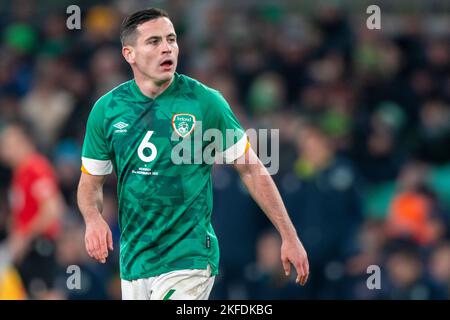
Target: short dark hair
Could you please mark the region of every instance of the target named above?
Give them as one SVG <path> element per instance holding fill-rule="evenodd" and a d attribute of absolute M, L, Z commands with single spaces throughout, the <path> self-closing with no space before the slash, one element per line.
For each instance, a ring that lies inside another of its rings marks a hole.
<path fill-rule="evenodd" d="M 17 118 L 10 121 L 4 122 L 0 122 L 0 136 L 2 135 L 4 131 L 8 128 L 15 128 L 19 130 L 30 142 L 34 143 L 36 139 L 33 129 L 33 125 L 30 121 L 23 119 L 21 119 Z"/>
<path fill-rule="evenodd" d="M 122 45 L 126 45 L 125 44 L 135 40 L 134 37 L 136 29 L 139 25 L 148 21 L 159 18 L 164 17 L 170 18 L 167 12 L 161 9 L 157 8 L 148 8 L 135 12 L 124 19 L 121 27 L 120 38 Z"/>

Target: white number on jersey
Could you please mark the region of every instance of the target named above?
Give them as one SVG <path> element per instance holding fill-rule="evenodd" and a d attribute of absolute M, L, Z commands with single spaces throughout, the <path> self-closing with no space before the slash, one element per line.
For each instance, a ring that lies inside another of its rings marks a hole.
<path fill-rule="evenodd" d="M 154 131 L 148 131 L 145 136 L 138 148 L 138 155 L 141 160 L 145 162 L 150 162 L 154 160 L 156 158 L 157 154 L 157 150 L 154 144 L 149 141 Z M 151 152 L 149 156 L 144 155 L 144 154 L 143 150 L 147 148 L 149 148 Z"/>

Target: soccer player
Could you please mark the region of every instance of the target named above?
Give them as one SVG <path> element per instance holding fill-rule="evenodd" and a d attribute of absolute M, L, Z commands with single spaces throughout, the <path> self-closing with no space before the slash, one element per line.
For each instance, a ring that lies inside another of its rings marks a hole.
<path fill-rule="evenodd" d="M 57 293 L 54 287 L 55 278 L 59 270 L 56 258 L 56 241 L 61 227 L 60 221 L 65 209 L 65 204 L 57 183 L 56 177 L 52 167 L 48 160 L 37 151 L 29 134 L 23 124 L 17 123 L 10 123 L 0 128 L 0 159 L 13 170 L 10 198 L 12 216 L 11 230 L 6 241 L 9 254 L 8 258 L 16 265 L 29 297 L 33 299 L 49 299 Z"/>
<path fill-rule="evenodd" d="M 106 176 L 115 170 L 118 178 L 119 225 L 121 230 L 120 251 L 120 263 L 123 299 L 208 299 L 215 277 L 218 272 L 219 250 L 218 242 L 211 224 L 212 200 L 211 164 L 206 161 L 181 163 L 174 161 L 173 150 L 201 128 L 218 130 L 225 136 L 229 130 L 234 131 L 233 140 L 217 141 L 216 156 L 235 167 L 252 196 L 278 230 L 282 239 L 281 258 L 286 274 L 290 274 L 291 263 L 297 271 L 297 282 L 304 285 L 309 273 L 307 255 L 290 220 L 275 184 L 249 145 L 244 131 L 227 103 L 220 93 L 187 76 L 176 73 L 178 53 L 177 36 L 168 14 L 160 9 L 150 8 L 131 14 L 123 23 L 121 32 L 122 54 L 132 69 L 135 78 L 120 85 L 97 100 L 89 116 L 82 153 L 82 170 L 78 191 L 78 204 L 86 224 L 85 244 L 88 254 L 100 262 L 105 263 L 109 250 L 114 250 L 110 228 L 102 217 L 102 187 Z M 204 140 L 199 151 L 206 151 L 210 144 Z"/>

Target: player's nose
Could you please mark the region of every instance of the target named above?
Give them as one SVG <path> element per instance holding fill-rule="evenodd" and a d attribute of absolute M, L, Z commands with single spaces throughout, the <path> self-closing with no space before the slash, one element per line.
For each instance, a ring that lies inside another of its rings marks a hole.
<path fill-rule="evenodd" d="M 162 52 L 165 53 L 171 53 L 171 48 L 167 40 L 165 40 L 164 42 L 163 40 L 162 48 Z"/>

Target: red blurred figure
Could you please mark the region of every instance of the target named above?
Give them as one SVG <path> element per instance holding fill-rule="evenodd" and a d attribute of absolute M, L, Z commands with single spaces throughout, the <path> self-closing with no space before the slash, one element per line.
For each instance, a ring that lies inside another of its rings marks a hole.
<path fill-rule="evenodd" d="M 13 172 L 10 191 L 11 226 L 7 243 L 11 260 L 17 267 L 27 289 L 30 298 L 46 298 L 52 291 L 53 281 L 57 268 L 55 257 L 55 242 L 60 229 L 60 218 L 65 209 L 65 205 L 57 184 L 57 180 L 50 163 L 44 156 L 38 153 L 24 126 L 20 124 L 8 124 L 0 130 L 0 158 Z"/>

